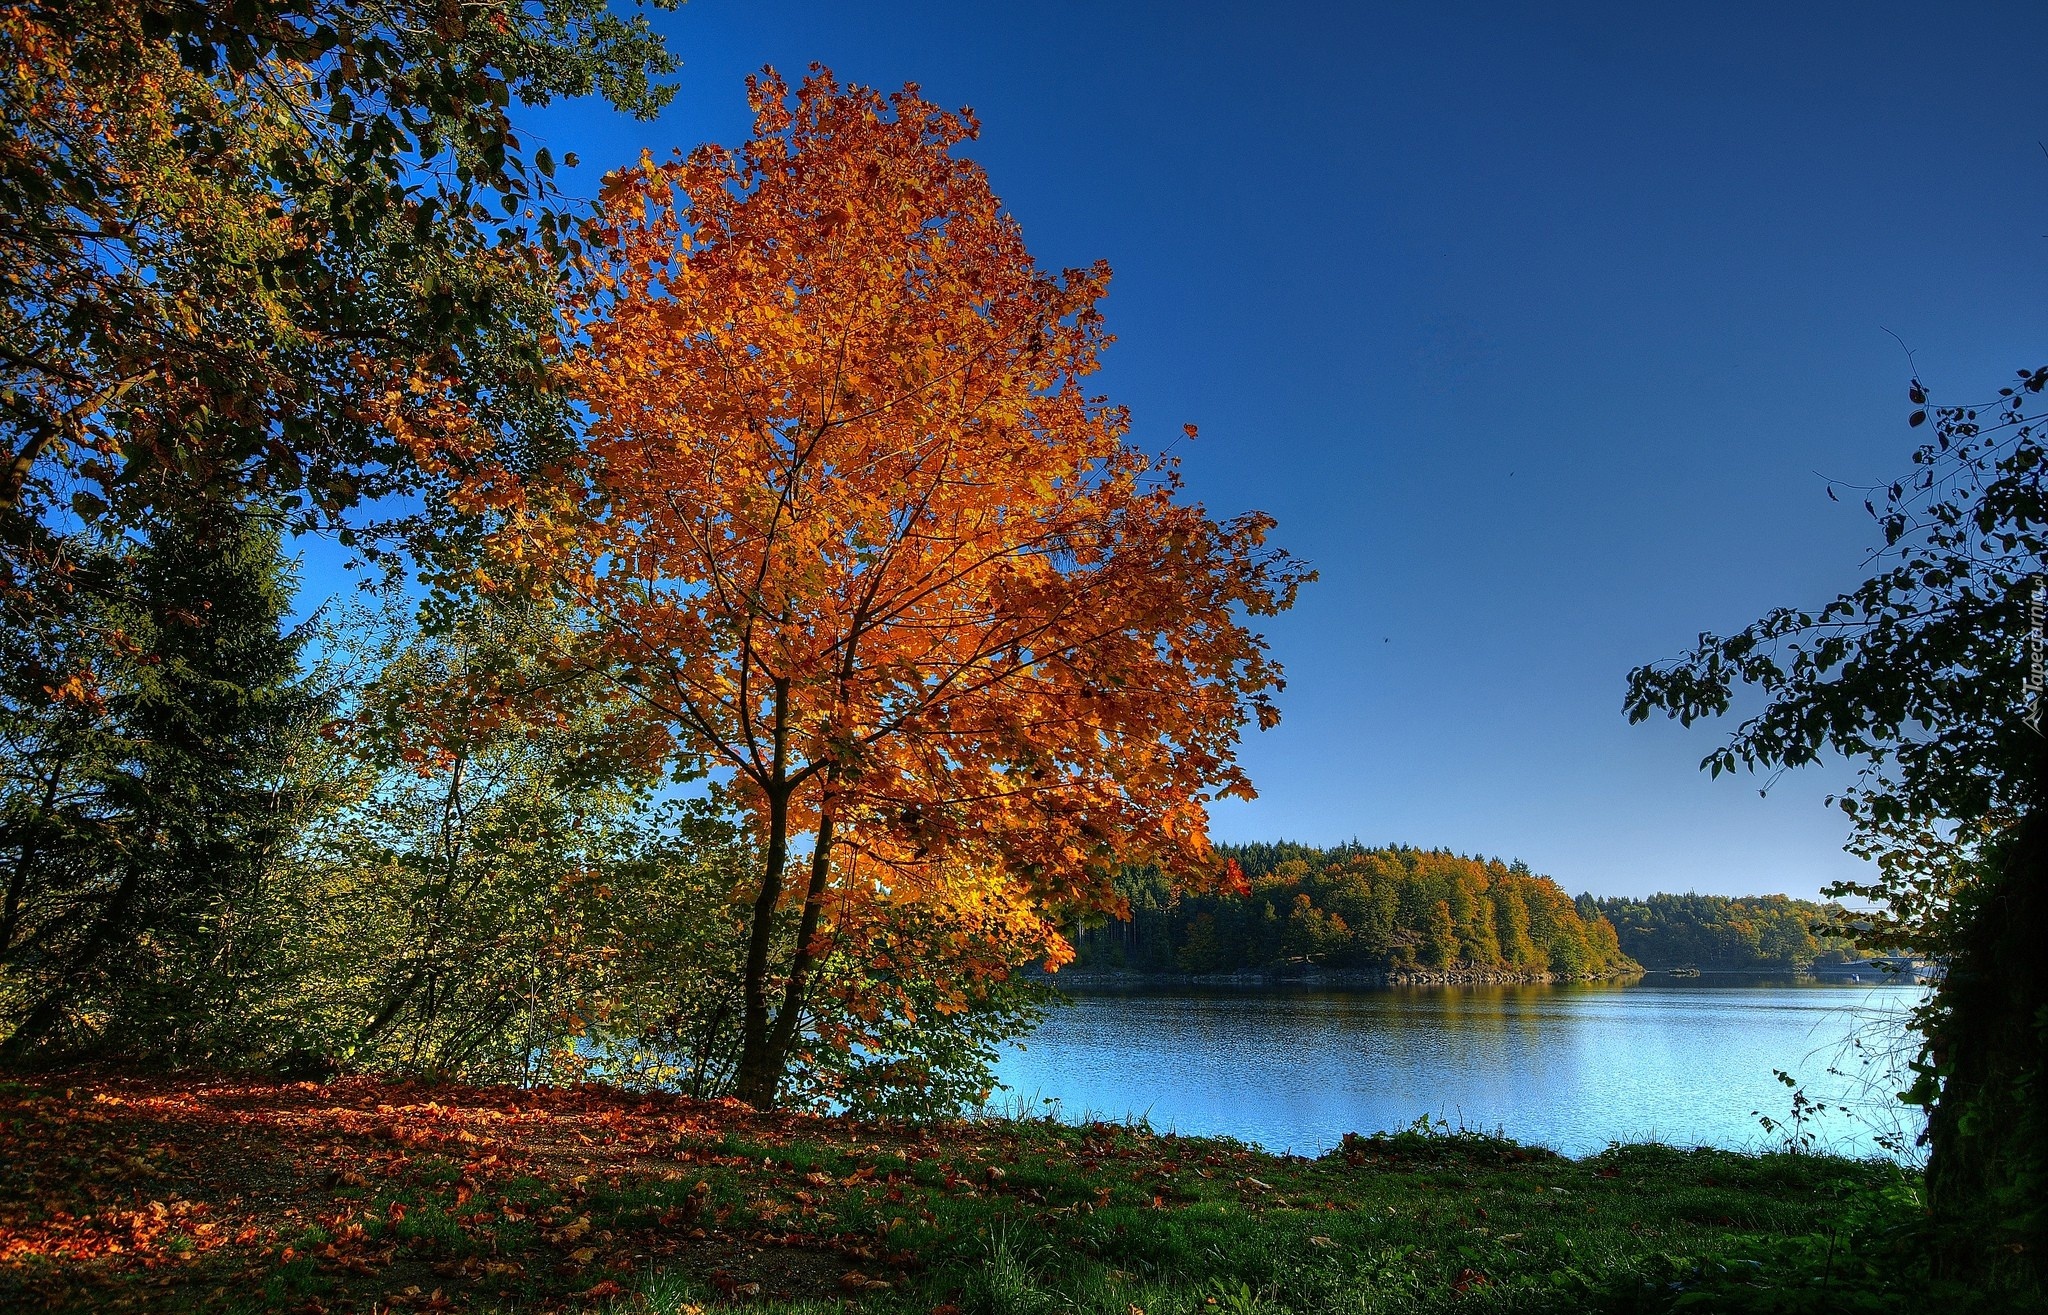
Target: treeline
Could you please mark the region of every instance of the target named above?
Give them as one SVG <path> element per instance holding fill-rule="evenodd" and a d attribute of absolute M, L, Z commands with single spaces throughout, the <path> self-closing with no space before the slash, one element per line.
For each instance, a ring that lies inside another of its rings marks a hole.
<path fill-rule="evenodd" d="M 1793 899 L 1782 895 L 1734 897 L 1687 893 L 1597 899 L 1594 906 L 1615 927 L 1623 951 L 1649 969 L 1695 968 L 1716 971 L 1776 971 L 1799 972 L 1864 958 L 1854 945 L 1846 911 L 1840 906 Z"/>
<path fill-rule="evenodd" d="M 1133 873 L 1123 879 L 1132 917 L 1080 931 L 1076 965 L 1084 970 L 1162 974 L 1304 971 L 1311 968 L 1393 975 L 1460 974 L 1518 979 L 1598 977 L 1635 970 L 1614 929 L 1585 896 L 1576 902 L 1550 878 L 1534 874 L 1525 865 L 1402 846 L 1369 849 L 1355 844 L 1327 849 L 1282 842 L 1221 847 L 1218 860 L 1235 864 L 1245 879 L 1234 888 L 1211 894 L 1184 894 L 1155 873 Z"/>
<path fill-rule="evenodd" d="M 843 84 L 820 66 L 794 87 L 768 69 L 748 82 L 752 136 L 609 173 L 583 203 L 552 180 L 576 159 L 520 139 L 511 109 L 590 95 L 645 118 L 667 103 L 677 62 L 645 19 L 597 1 L 211 6 L 92 0 L 9 10 L 0 23 L 0 211 L 0 908 L 0 1067 L 89 1062 L 528 1081 L 640 1079 L 769 1108 L 785 1099 L 873 1114 L 948 1110 L 986 1093 L 997 1042 L 1027 1026 L 1044 991 L 1015 970 L 1068 957 L 1061 926 L 1118 904 L 1110 879 L 1124 862 L 1206 877 L 1206 800 L 1252 793 L 1234 754 L 1243 727 L 1272 725 L 1281 670 L 1246 621 L 1282 612 L 1314 573 L 1273 544 L 1262 512 L 1212 519 L 1085 380 L 1097 369 L 1107 268 L 1042 269 L 966 147 L 977 125 L 918 96 Z M 289 555 L 309 546 L 372 579 L 361 594 L 301 618 Z"/>
<path fill-rule="evenodd" d="M 74 543 L 77 567 L 105 587 L 0 639 L 0 1061 L 92 1059 L 308 1074 L 347 1070 L 508 1082 L 653 1079 L 704 1097 L 731 1091 L 741 1051 L 746 913 L 731 888 L 762 863 L 758 844 L 738 816 L 712 799 L 676 800 L 634 767 L 629 745 L 644 729 L 604 700 L 559 700 L 545 721 L 503 706 L 505 687 L 562 677 L 539 658 L 550 621 L 547 608 L 481 610 L 435 634 L 421 631 L 404 599 L 368 600 L 291 625 L 295 581 L 266 517 L 219 510 L 199 534 L 167 522 L 150 537 Z M 804 1020 L 807 1052 L 787 1094 L 882 1114 L 951 1107 L 987 1090 L 993 1043 L 1034 1020 L 1040 989 L 932 947 L 948 930 L 848 901 L 826 936 Z M 794 955 L 798 921 L 786 908 L 773 913 L 766 971 L 780 975 Z M 983 939 L 976 952 L 1013 964 L 1023 950 Z M 78 647 L 91 648 L 92 678 L 64 675 L 80 666 Z"/>

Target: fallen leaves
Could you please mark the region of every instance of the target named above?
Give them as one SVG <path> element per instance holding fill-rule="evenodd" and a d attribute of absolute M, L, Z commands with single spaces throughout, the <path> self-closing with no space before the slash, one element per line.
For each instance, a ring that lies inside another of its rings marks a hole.
<path fill-rule="evenodd" d="M 1111 1286 L 1139 1283 L 1131 1265 L 1161 1232 L 1213 1217 L 1328 1264 L 1384 1235 L 1426 1239 L 1461 1228 L 1459 1247 L 1437 1254 L 1425 1239 L 1401 1261 L 1442 1296 L 1519 1288 L 1530 1239 L 1574 1223 L 1604 1165 L 1361 1174 L 1340 1154 L 1316 1163 L 1124 1128 L 966 1123 L 943 1129 L 884 1126 L 611 1091 L 421 1088 L 349 1078 L 314 1087 L 150 1078 L 73 1078 L 71 1088 L 0 1084 L 0 1307 L 46 1312 L 256 1309 L 345 1315 L 459 1309 L 595 1311 L 627 1305 L 644 1275 L 680 1273 L 707 1287 L 697 1300 L 877 1303 L 944 1312 L 948 1288 L 922 1293 L 920 1271 L 935 1256 L 972 1254 L 998 1225 L 1098 1259 Z M 1688 1230 L 1731 1227 L 1687 1205 Z M 1640 1222 L 1628 1212 L 1612 1235 L 1627 1246 Z M 1117 1299 L 1174 1308 L 1128 1286 Z M 376 1129 L 405 1129 L 414 1146 Z"/>
<path fill-rule="evenodd" d="M 857 1270 L 849 1270 L 839 1279 L 839 1286 L 850 1292 L 882 1292 L 892 1290 L 895 1285 L 889 1281 L 868 1276 Z"/>
<path fill-rule="evenodd" d="M 520 1300 L 601 1304 L 627 1292 L 620 1277 L 628 1267 L 694 1249 L 723 1259 L 713 1284 L 729 1299 L 796 1287 L 817 1296 L 843 1291 L 840 1265 L 858 1260 L 863 1294 L 894 1286 L 871 1266 L 915 1267 L 909 1251 L 877 1245 L 875 1232 L 835 1232 L 817 1204 L 849 1192 L 909 1203 L 910 1176 L 864 1159 L 885 1154 L 881 1145 L 853 1146 L 854 1167 L 832 1174 L 729 1150 L 735 1134 L 776 1146 L 796 1130 L 828 1125 L 799 1115 L 760 1116 L 742 1106 L 587 1089 L 544 1091 L 413 1086 L 351 1078 L 315 1085 L 98 1077 L 67 1089 L 0 1088 L 0 1283 L 41 1290 L 53 1310 L 90 1291 L 89 1309 L 112 1309 L 166 1285 L 288 1283 L 294 1309 L 439 1311 L 468 1302 L 471 1291 L 523 1295 Z M 740 1209 L 717 1200 L 706 1170 L 762 1182 Z M 625 1205 L 627 1189 L 655 1193 L 652 1204 Z"/>

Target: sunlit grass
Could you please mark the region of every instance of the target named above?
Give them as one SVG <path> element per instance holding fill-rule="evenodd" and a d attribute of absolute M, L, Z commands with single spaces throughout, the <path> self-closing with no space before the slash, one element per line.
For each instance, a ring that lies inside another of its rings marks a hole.
<path fill-rule="evenodd" d="M 0 1307 L 70 1312 L 132 1307 L 182 1311 L 401 1310 L 453 1305 L 479 1311 L 583 1310 L 694 1315 L 715 1310 L 942 1315 L 1275 1315 L 1486 1312 L 1893 1311 L 1904 1294 L 1933 1294 L 1916 1176 L 1894 1164 L 1784 1151 L 1763 1154 L 1631 1144 L 1578 1160 L 1438 1120 L 1346 1142 L 1320 1158 L 1270 1154 L 1235 1141 L 1164 1134 L 1139 1121 L 1077 1123 L 1041 1117 L 868 1125 L 605 1092 L 405 1091 L 356 1080 L 315 1090 L 252 1088 L 234 1104 L 235 1126 L 250 1137 L 236 1157 L 171 1154 L 143 1180 L 131 1149 L 217 1135 L 145 1117 L 156 1106 L 186 1119 L 208 1107 L 167 1081 L 117 1107 L 129 1122 L 67 1122 L 91 1095 L 24 1101 L 16 1120 L 6 1207 L 24 1242 L 0 1268 Z M 66 1251 L 67 1222 L 135 1185 L 187 1205 L 143 1250 Z M 1942 1293 L 1943 1315 L 1970 1310 L 1969 1293 Z"/>

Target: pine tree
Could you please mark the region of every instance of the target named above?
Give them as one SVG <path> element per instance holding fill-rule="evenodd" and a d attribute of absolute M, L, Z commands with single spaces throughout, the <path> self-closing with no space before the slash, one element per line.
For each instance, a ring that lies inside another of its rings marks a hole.
<path fill-rule="evenodd" d="M 66 1051 L 116 1043 L 125 1055 L 191 1056 L 235 1011 L 220 1007 L 239 990 L 244 906 L 263 870 L 277 859 L 300 813 L 292 766 L 317 727 L 319 705 L 299 672 L 301 638 L 285 628 L 293 585 L 275 531 L 248 509 L 215 509 L 201 519 L 160 521 L 133 535 L 106 538 L 84 550 L 72 607 L 37 612 L 38 626 L 10 635 L 0 713 L 5 725 L 5 778 L 0 790 L 0 861 L 7 863 L 7 892 L 0 927 L 0 1053 L 15 1061 L 40 1048 Z"/>

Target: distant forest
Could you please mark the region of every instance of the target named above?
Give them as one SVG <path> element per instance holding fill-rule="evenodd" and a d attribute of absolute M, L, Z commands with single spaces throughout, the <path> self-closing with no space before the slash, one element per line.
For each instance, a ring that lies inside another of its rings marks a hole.
<path fill-rule="evenodd" d="M 1637 970 L 1803 972 L 1858 960 L 1843 907 L 1775 895 L 1738 897 L 1661 893 L 1644 898 L 1569 897 L 1557 883 L 1524 865 L 1404 846 L 1320 848 L 1283 842 L 1218 847 L 1219 859 L 1236 862 L 1246 881 L 1237 891 L 1181 893 L 1155 872 L 1127 873 L 1118 883 L 1131 904 L 1131 919 L 1079 929 L 1076 969 L 1149 974 L 1285 973 L 1320 969 L 1406 975 L 1449 973 L 1510 978 L 1611 976 Z"/>
<path fill-rule="evenodd" d="M 1643 898 L 1601 898 L 1591 903 L 1615 928 L 1623 951 L 1649 969 L 1694 968 L 1712 971 L 1802 971 L 1860 960 L 1865 956 L 1855 949 L 1845 925 L 1849 915 L 1841 906 L 1792 899 L 1782 895 L 1735 897 L 1692 894 L 1658 894 Z"/>
<path fill-rule="evenodd" d="M 1356 845 L 1324 849 L 1285 842 L 1219 847 L 1219 859 L 1236 862 L 1246 879 L 1235 893 L 1179 893 L 1155 873 L 1131 873 L 1120 879 L 1133 916 L 1079 931 L 1077 969 L 1159 974 L 1203 974 L 1326 969 L 1390 974 L 1465 973 L 1513 978 L 1609 976 L 1636 970 L 1611 925 L 1587 897 L 1575 902 L 1552 880 L 1522 865 L 1400 846 L 1371 849 Z"/>

